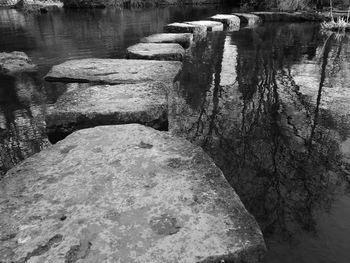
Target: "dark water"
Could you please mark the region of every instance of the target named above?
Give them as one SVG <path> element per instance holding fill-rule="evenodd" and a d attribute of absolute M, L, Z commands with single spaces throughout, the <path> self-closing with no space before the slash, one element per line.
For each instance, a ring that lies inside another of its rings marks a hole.
<path fill-rule="evenodd" d="M 267 24 L 256 28 L 244 28 L 239 31 L 214 33 L 191 49 L 190 56 L 185 63 L 179 89 L 174 91 L 171 105 L 170 128 L 178 134 L 201 146 L 210 154 L 239 194 L 246 207 L 257 219 L 263 231 L 269 248 L 265 263 L 290 262 L 327 262 L 350 263 L 350 197 L 348 185 L 350 178 L 350 36 L 322 34 L 317 24 Z M 92 57 L 120 58 L 124 56 L 126 47 L 137 42 L 141 37 L 160 31 L 166 23 L 201 18 L 220 12 L 217 7 L 201 8 L 170 8 L 147 10 L 104 10 L 62 11 L 41 15 L 24 15 L 13 10 L 0 10 L 0 51 L 25 51 L 39 66 L 38 72 L 10 77 L 0 76 L 0 168 L 5 171 L 29 155 L 40 150 L 47 144 L 44 121 L 45 105 L 54 102 L 65 90 L 64 86 L 50 85 L 41 81 L 42 76 L 54 65 L 69 59 Z"/>

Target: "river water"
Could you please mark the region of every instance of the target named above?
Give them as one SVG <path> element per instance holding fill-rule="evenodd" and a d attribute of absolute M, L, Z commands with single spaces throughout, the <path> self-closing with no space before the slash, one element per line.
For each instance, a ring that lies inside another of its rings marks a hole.
<path fill-rule="evenodd" d="M 348 184 L 350 177 L 350 35 L 322 33 L 317 23 L 289 24 L 272 23 L 253 28 L 243 27 L 240 31 L 212 33 L 191 49 L 185 62 L 180 85 L 171 95 L 169 125 L 173 132 L 203 147 L 211 156 L 240 196 L 247 208 L 257 219 L 263 231 L 269 250 L 264 262 L 350 263 L 350 197 Z M 25 15 L 15 10 L 6 9 L 0 10 L 0 52 L 25 51 L 39 67 L 37 72 L 19 74 L 14 76 L 0 76 L 0 175 L 25 158 L 49 145 L 45 132 L 45 108 L 65 92 L 65 85 L 43 83 L 42 78 L 53 65 L 72 59 L 93 57 L 106 58 L 123 58 L 127 47 L 138 42 L 141 37 L 162 31 L 165 24 L 172 22 L 198 19 L 229 10 L 211 6 L 207 7 L 166 8 L 147 10 L 63 10 L 42 15 L 35 14 Z"/>

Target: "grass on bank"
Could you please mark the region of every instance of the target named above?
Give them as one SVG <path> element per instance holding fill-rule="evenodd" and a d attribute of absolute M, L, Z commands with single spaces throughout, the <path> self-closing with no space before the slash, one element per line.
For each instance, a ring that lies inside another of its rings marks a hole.
<path fill-rule="evenodd" d="M 348 10 L 346 19 L 343 17 L 339 16 L 337 20 L 338 21 L 335 21 L 333 13 L 333 0 L 330 0 L 330 11 L 331 21 L 327 22 L 323 22 L 321 25 L 322 29 L 326 30 L 337 31 L 350 31 L 350 24 L 349 20 L 350 16 L 350 5 Z"/>

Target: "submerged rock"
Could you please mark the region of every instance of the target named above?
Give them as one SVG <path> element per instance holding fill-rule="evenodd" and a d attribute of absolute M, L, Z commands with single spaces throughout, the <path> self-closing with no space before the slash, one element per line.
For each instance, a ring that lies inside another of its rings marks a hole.
<path fill-rule="evenodd" d="M 0 53 L 0 73 L 10 74 L 13 73 L 27 71 L 32 71 L 36 69 L 36 67 L 31 60 L 24 52 L 15 51 L 10 53 L 6 53 L 4 52 Z"/>
<path fill-rule="evenodd" d="M 262 19 L 258 16 L 254 14 L 246 13 L 236 13 L 232 14 L 235 15 L 240 18 L 241 22 L 241 24 L 248 24 L 249 27 L 258 25 L 262 23 Z"/>
<path fill-rule="evenodd" d="M 209 31 L 222 31 L 224 28 L 223 23 L 214 21 L 200 20 L 202 21 L 195 21 L 187 22 L 185 23 L 197 26 L 202 26 L 206 27 L 206 30 Z"/>
<path fill-rule="evenodd" d="M 163 33 L 159 34 L 155 34 L 141 39 L 141 42 L 146 43 L 175 43 L 180 44 L 183 48 L 187 49 L 188 48 L 192 45 L 193 39 L 193 34 L 191 33 Z"/>
<path fill-rule="evenodd" d="M 128 58 L 135 59 L 142 59 L 157 60 L 180 61 L 184 59 L 185 52 L 184 48 L 180 45 L 176 43 L 140 43 L 127 48 L 127 54 Z"/>
<path fill-rule="evenodd" d="M 31 157 L 7 173 L 0 186 L 0 261 L 5 263 L 14 262 L 53 262 L 57 263 L 82 261 L 87 262 L 150 262 L 154 263 L 179 262 L 258 262 L 265 250 L 262 234 L 255 220 L 245 209 L 239 198 L 210 158 L 198 147 L 183 139 L 140 125 L 104 126 L 78 131 L 57 144 Z"/>
<path fill-rule="evenodd" d="M 65 62 L 59 65 L 54 66 L 50 72 L 45 77 L 45 81 L 60 82 L 77 82 L 88 83 L 115 84 L 137 83 L 149 81 L 155 81 L 172 82 L 182 68 L 182 62 L 161 61 L 139 60 L 117 59 L 97 59 L 93 58 L 91 59 L 73 60 Z"/>
<path fill-rule="evenodd" d="M 146 82 L 146 83 L 111 85 L 88 86 L 88 84 L 70 84 L 70 89 L 60 97 L 56 103 L 48 108 L 46 116 L 46 120 L 47 130 L 49 134 L 56 133 L 70 133 L 74 130 L 102 125 L 113 125 L 131 123 L 139 123 L 148 125 L 158 129 L 167 128 L 167 88 L 163 83 L 157 82 Z"/>
<path fill-rule="evenodd" d="M 235 28 L 239 29 L 240 25 L 240 19 L 239 17 L 234 15 L 219 14 L 211 17 L 210 16 L 210 20 L 211 20 L 215 21 L 220 22 L 227 28 Z"/>

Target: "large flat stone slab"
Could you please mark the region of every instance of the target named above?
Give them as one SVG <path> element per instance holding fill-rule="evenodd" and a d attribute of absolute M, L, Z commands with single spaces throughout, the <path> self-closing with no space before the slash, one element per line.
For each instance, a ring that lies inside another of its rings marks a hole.
<path fill-rule="evenodd" d="M 128 58 L 133 59 L 142 59 L 155 60 L 178 61 L 182 61 L 185 55 L 185 51 L 183 47 L 176 43 L 140 43 L 127 48 L 127 54 Z"/>
<path fill-rule="evenodd" d="M 58 133 L 62 133 L 66 134 L 78 129 L 93 127 L 101 125 L 114 125 L 132 123 L 141 123 L 159 129 L 167 129 L 167 88 L 163 83 L 157 82 L 146 82 L 146 83 L 112 85 L 89 86 L 89 84 L 69 84 L 70 87 L 67 92 L 62 95 L 55 104 L 48 107 L 46 115 L 46 123 L 48 134 Z"/>
<path fill-rule="evenodd" d="M 181 70 L 182 66 L 182 62 L 138 60 L 118 59 L 99 59 L 94 58 L 90 59 L 74 60 L 65 62 L 59 65 L 54 66 L 50 72 L 45 77 L 45 81 L 60 82 L 77 82 L 88 83 L 115 84 L 119 84 L 136 83 L 150 81 L 157 81 L 172 82 Z"/>
<path fill-rule="evenodd" d="M 57 144 L 29 158 L 7 173 L 0 186 L 0 261 L 4 263 L 17 262 L 123 262 L 182 263 L 205 262 L 258 262 L 265 250 L 262 234 L 254 218 L 247 212 L 236 193 L 229 185 L 222 173 L 204 151 L 183 139 L 140 125 L 103 126 L 78 131 Z"/>
<path fill-rule="evenodd" d="M 207 30 L 206 26 L 202 25 L 197 25 L 185 23 L 171 23 L 173 24 L 169 24 L 164 27 L 164 30 L 169 33 L 191 33 L 197 36 L 205 36 L 207 32 Z"/>
<path fill-rule="evenodd" d="M 291 13 L 285 12 L 253 12 L 253 14 L 259 16 L 263 21 L 268 22 L 298 22 L 317 21 L 315 22 L 325 21 L 325 16 L 321 14 L 316 13 L 304 12 L 295 12 Z"/>
<path fill-rule="evenodd" d="M 238 16 L 232 15 L 222 14 L 218 14 L 216 15 L 209 18 L 209 19 L 217 22 L 221 22 L 226 28 L 232 29 L 236 28 L 239 29 L 240 25 L 240 19 Z"/>
<path fill-rule="evenodd" d="M 223 31 L 224 27 L 223 23 L 214 21 L 206 20 L 201 20 L 199 21 L 193 21 L 187 22 L 185 23 L 197 26 L 202 26 L 206 27 L 207 31 L 211 31 L 209 32 L 216 31 Z"/>
<path fill-rule="evenodd" d="M 258 16 L 254 14 L 248 13 L 235 13 L 232 15 L 235 15 L 241 19 L 241 24 L 248 24 L 248 26 L 252 27 L 258 25 L 262 23 L 262 19 Z"/>
<path fill-rule="evenodd" d="M 175 43 L 180 44 L 183 48 L 187 49 L 188 48 L 192 45 L 193 41 L 193 34 L 191 33 L 163 33 L 159 34 L 155 34 L 141 39 L 141 42 L 146 43 Z"/>
<path fill-rule="evenodd" d="M 0 53 L 0 73 L 9 74 L 19 72 L 28 71 L 32 71 L 36 69 L 36 67 L 31 60 L 24 52 L 15 51 L 10 53 L 6 53 L 4 52 Z"/>

